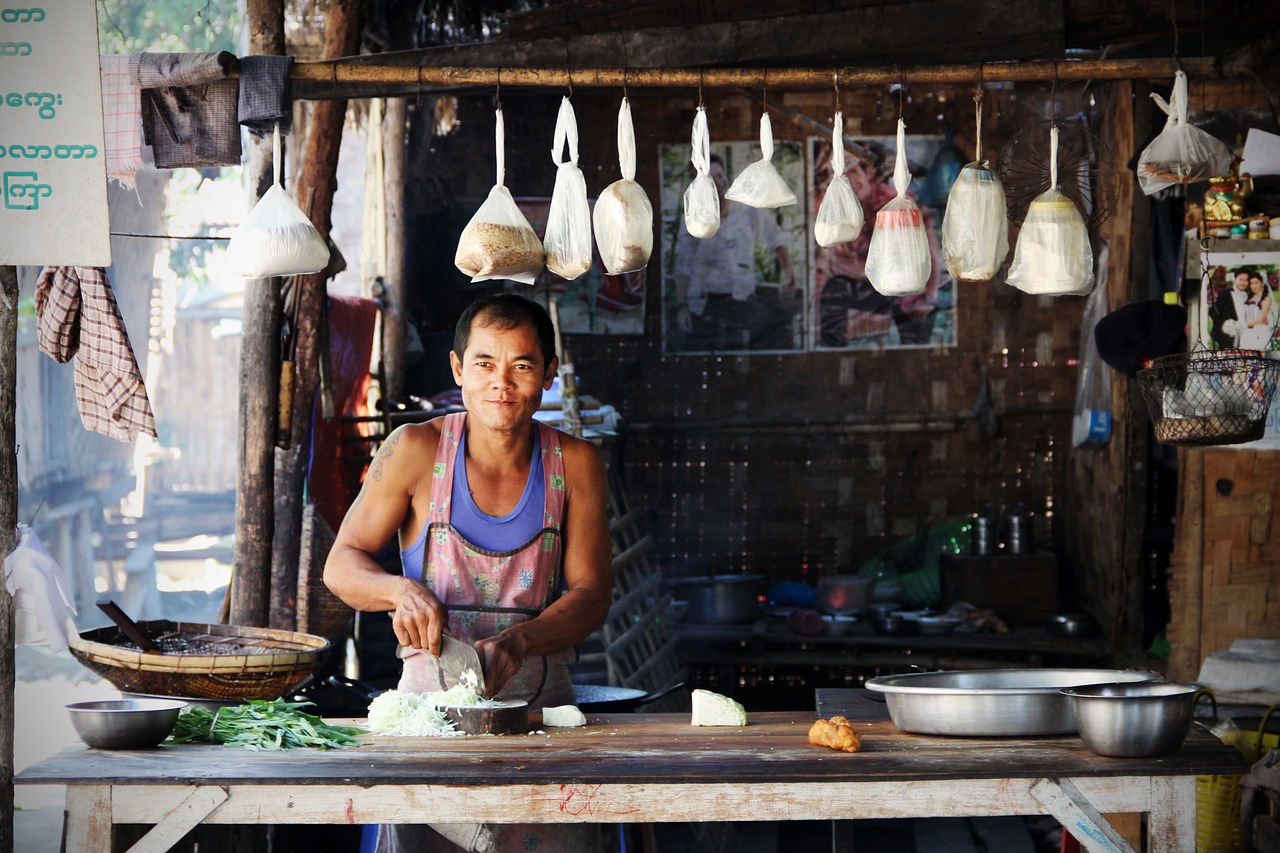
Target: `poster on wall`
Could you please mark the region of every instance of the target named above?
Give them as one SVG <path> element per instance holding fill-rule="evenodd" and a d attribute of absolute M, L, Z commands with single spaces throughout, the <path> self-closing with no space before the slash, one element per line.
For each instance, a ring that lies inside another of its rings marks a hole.
<path fill-rule="evenodd" d="M 701 239 L 690 236 L 684 222 L 683 195 L 694 176 L 688 144 L 659 146 L 660 184 L 659 212 L 664 352 L 686 354 L 732 351 L 773 352 L 805 350 L 808 224 L 802 202 L 774 209 L 757 209 L 723 197 L 740 171 L 761 158 L 760 141 L 721 142 L 711 141 L 711 174 L 721 199 L 721 225 L 714 235 Z M 772 162 L 788 186 L 801 198 L 806 171 L 800 142 L 776 142 Z"/>
<path fill-rule="evenodd" d="M 646 283 L 646 269 L 615 276 L 606 273 L 599 251 L 593 240 L 593 263 L 588 271 L 571 282 L 543 268 L 532 289 L 526 284 L 510 284 L 509 289 L 536 299 L 546 306 L 552 299 L 557 302 L 561 331 L 567 334 L 643 335 L 644 330 Z M 540 239 L 544 238 L 550 205 L 550 197 L 516 199 L 516 203 Z M 595 199 L 589 199 L 593 210 Z"/>
<path fill-rule="evenodd" d="M 863 208 L 866 223 L 855 241 L 824 248 L 809 240 L 813 277 L 811 318 L 815 350 L 954 346 L 956 342 L 956 286 L 943 261 L 939 236 L 946 190 L 939 189 L 932 198 L 926 188 L 938 183 L 926 180 L 946 141 L 941 135 L 909 135 L 906 139 L 908 159 L 913 177 L 908 191 L 920 206 L 928 233 L 932 259 L 932 272 L 923 295 L 894 297 L 880 295 L 865 277 L 864 268 L 876 212 L 897 195 L 892 183 L 897 147 L 896 136 L 857 137 L 858 151 L 846 151 L 846 174 Z M 809 212 L 815 217 L 832 177 L 830 138 L 811 138 L 808 144 L 810 161 Z"/>
<path fill-rule="evenodd" d="M 1280 253 L 1209 252 L 1205 254 L 1199 322 L 1202 344 L 1211 351 L 1239 349 L 1260 350 L 1280 359 L 1280 308 L 1276 305 L 1280 294 Z M 1265 435 L 1257 441 L 1227 446 L 1232 449 L 1259 450 L 1280 449 L 1280 406 L 1274 398 L 1268 413 Z"/>

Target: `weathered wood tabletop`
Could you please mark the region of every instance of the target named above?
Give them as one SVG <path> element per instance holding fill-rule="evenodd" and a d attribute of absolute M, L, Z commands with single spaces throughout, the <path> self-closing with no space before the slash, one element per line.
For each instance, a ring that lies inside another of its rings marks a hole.
<path fill-rule="evenodd" d="M 1155 759 L 1107 759 L 1090 753 L 1078 737 L 979 739 L 923 736 L 900 732 L 862 692 L 822 691 L 818 704 L 825 713 L 849 711 L 863 740 L 862 752 L 847 754 L 808 744 L 807 734 L 816 712 L 753 713 L 748 726 L 737 728 L 692 727 L 687 714 L 625 714 L 589 717 L 584 728 L 536 730 L 528 735 L 431 738 L 369 736 L 363 746 L 339 750 L 264 752 L 196 744 L 110 752 L 74 746 L 21 772 L 18 784 L 68 784 L 68 851 L 99 851 L 115 823 L 158 824 L 148 849 L 164 850 L 197 823 L 568 822 L 648 822 L 722 820 L 858 819 L 871 817 L 1058 813 L 1049 797 L 1066 796 L 1062 811 L 1147 812 L 1161 852 L 1194 849 L 1194 776 L 1243 771 L 1239 755 L 1197 728 L 1177 754 Z"/>

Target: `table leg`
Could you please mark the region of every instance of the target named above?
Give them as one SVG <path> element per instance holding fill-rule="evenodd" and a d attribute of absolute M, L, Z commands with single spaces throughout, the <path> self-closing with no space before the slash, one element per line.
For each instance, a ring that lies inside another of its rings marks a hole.
<path fill-rule="evenodd" d="M 192 829 L 198 825 L 220 805 L 228 799 L 229 795 L 226 789 L 218 786 L 204 786 L 193 789 L 192 793 L 168 813 L 130 849 L 127 853 L 166 853 Z"/>
<path fill-rule="evenodd" d="M 101 853 L 112 849 L 113 825 L 111 807 L 111 787 L 107 785 L 67 785 L 66 802 L 67 818 L 65 832 L 65 853 Z"/>
<path fill-rule="evenodd" d="M 1150 817 L 1147 849 L 1153 853 L 1194 853 L 1196 846 L 1196 777 L 1192 776 L 1153 778 L 1151 795 L 1152 805 Z"/>

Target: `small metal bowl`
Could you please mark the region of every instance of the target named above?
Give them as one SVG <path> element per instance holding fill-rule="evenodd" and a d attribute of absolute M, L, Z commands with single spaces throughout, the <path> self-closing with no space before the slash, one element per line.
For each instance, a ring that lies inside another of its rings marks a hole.
<path fill-rule="evenodd" d="M 1181 746 L 1189 730 L 1197 695 L 1203 691 L 1199 685 L 1169 682 L 1142 682 L 1086 685 L 1061 689 L 1061 693 L 1071 697 L 1081 738 L 1090 750 L 1100 755 L 1112 757 L 1154 757 L 1176 752 Z"/>
<path fill-rule="evenodd" d="M 872 618 L 871 623 L 872 630 L 878 635 L 893 636 L 901 636 L 914 635 L 919 632 L 919 620 L 905 618 L 896 612 L 880 618 Z"/>
<path fill-rule="evenodd" d="M 180 711 L 188 704 L 182 701 L 157 699 L 84 700 L 66 705 L 73 727 L 80 738 L 88 746 L 99 749 L 136 749 L 156 746 L 173 732 Z"/>

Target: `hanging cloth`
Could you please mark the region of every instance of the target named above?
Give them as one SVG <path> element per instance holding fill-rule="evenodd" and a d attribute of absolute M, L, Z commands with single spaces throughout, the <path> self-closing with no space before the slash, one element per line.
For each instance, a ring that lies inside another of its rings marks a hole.
<path fill-rule="evenodd" d="M 135 174 L 143 168 L 142 149 L 143 141 L 141 107 L 141 93 L 137 83 L 137 65 L 140 58 L 136 55 L 101 55 L 100 60 L 102 91 L 105 157 L 108 178 L 131 190 L 135 188 Z"/>
<path fill-rule="evenodd" d="M 162 169 L 240 165 L 242 152 L 238 116 L 238 80 L 227 76 L 237 63 L 235 55 L 224 51 L 218 53 L 140 54 L 137 83 L 142 92 L 142 112 L 145 142 L 152 147 L 156 167 Z"/>
<path fill-rule="evenodd" d="M 292 97 L 290 75 L 294 60 L 292 56 L 266 55 L 252 55 L 240 57 L 240 71 L 238 113 L 238 121 L 255 136 L 266 137 L 278 126 L 282 135 L 288 135 L 292 125 Z"/>
<path fill-rule="evenodd" d="M 129 443 L 140 433 L 156 437 L 154 416 L 127 332 L 105 270 L 92 267 L 46 267 L 40 274 L 36 287 L 37 331 L 40 349 L 62 364 L 75 357 L 75 387 L 77 404 L 86 429 Z"/>

